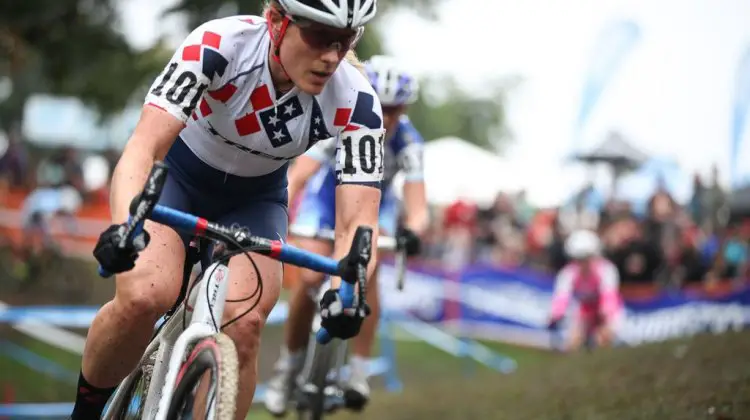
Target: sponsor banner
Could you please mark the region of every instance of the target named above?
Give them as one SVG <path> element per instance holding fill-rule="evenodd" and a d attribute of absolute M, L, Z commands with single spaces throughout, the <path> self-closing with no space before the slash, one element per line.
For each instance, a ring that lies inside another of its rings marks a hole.
<path fill-rule="evenodd" d="M 387 260 L 380 266 L 378 279 L 380 294 L 380 303 L 384 313 L 388 313 L 395 317 L 400 313 L 407 313 L 425 322 L 438 322 L 443 321 L 445 315 L 446 289 L 450 287 L 446 281 L 446 275 L 441 270 L 415 264 L 410 264 L 402 290 L 397 289 L 396 269 L 392 263 Z"/>
<path fill-rule="evenodd" d="M 461 277 L 461 293 L 459 297 L 462 309 L 460 317 L 452 322 L 468 332 L 477 331 L 485 337 L 516 342 L 538 343 L 546 346 L 549 342 L 546 328 L 553 288 L 553 280 L 530 272 L 495 269 L 473 269 L 465 270 Z M 623 316 L 617 327 L 618 340 L 623 344 L 632 345 L 689 336 L 701 332 L 721 333 L 731 330 L 741 330 L 750 325 L 750 288 L 743 286 L 721 296 L 710 297 L 693 293 L 679 292 L 664 292 L 647 300 L 635 301 L 626 301 Z M 577 309 L 570 307 L 568 315 Z"/>
<path fill-rule="evenodd" d="M 391 313 L 405 311 L 429 322 L 440 323 L 449 330 L 462 336 L 497 340 L 540 347 L 550 347 L 553 340 L 546 328 L 553 289 L 553 277 L 526 270 L 508 270 L 477 266 L 468 267 L 455 278 L 435 270 L 427 272 L 423 269 L 409 270 L 404 291 L 396 291 L 393 266 L 385 265 L 381 273 L 381 303 Z M 710 296 L 686 292 L 664 292 L 646 300 L 626 300 L 623 316 L 617 326 L 618 339 L 622 344 L 633 345 L 689 336 L 701 332 L 719 333 L 747 328 L 750 324 L 750 287 L 742 286 L 720 296 Z M 572 315 L 577 308 L 572 303 L 567 315 Z M 446 308 L 458 306 L 458 311 L 446 311 Z"/>

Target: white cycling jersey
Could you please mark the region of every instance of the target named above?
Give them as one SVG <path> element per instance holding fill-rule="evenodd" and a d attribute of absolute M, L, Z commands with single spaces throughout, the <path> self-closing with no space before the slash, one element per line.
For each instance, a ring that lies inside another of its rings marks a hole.
<path fill-rule="evenodd" d="M 186 39 L 149 90 L 145 103 L 162 109 L 187 124 L 179 135 L 196 156 L 210 166 L 227 173 L 244 177 L 255 177 L 273 172 L 323 139 L 335 138 L 337 144 L 345 144 L 337 151 L 337 179 L 339 183 L 379 184 L 383 175 L 383 141 L 384 133 L 380 103 L 367 78 L 348 62 L 343 61 L 319 95 L 313 96 L 294 88 L 281 96 L 275 92 L 268 63 L 270 40 L 266 20 L 257 16 L 235 16 L 210 21 L 195 29 Z"/>

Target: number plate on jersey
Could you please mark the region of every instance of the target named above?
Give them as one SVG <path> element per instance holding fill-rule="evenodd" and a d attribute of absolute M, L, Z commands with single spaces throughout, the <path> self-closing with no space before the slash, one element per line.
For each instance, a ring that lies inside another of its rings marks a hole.
<path fill-rule="evenodd" d="M 346 131 L 340 134 L 340 140 L 336 156 L 336 171 L 339 183 L 376 183 L 381 181 L 383 177 L 383 146 L 385 135 L 385 129 L 371 129 L 361 128 L 354 131 Z"/>

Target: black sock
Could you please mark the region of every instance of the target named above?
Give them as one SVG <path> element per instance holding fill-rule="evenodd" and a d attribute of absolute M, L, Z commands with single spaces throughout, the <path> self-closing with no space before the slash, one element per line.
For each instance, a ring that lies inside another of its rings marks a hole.
<path fill-rule="evenodd" d="M 75 403 L 71 419 L 78 420 L 100 419 L 103 410 L 109 398 L 117 387 L 107 388 L 98 388 L 88 383 L 81 373 L 79 377 Z"/>

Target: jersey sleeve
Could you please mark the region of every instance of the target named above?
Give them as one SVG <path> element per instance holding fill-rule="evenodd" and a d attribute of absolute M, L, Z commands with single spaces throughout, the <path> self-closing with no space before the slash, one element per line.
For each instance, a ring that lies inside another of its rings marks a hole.
<path fill-rule="evenodd" d="M 190 33 L 177 50 L 165 68 L 153 83 L 144 102 L 162 109 L 184 123 L 189 117 L 206 91 L 216 90 L 223 86 L 229 77 L 229 66 L 236 61 L 238 47 L 242 45 L 237 39 L 239 21 L 235 22 L 225 19 L 208 21 Z"/>
<path fill-rule="evenodd" d="M 567 309 L 571 297 L 575 274 L 574 273 L 572 267 L 568 266 L 561 270 L 557 276 L 551 304 L 551 319 L 558 319 L 563 317 Z"/>
<path fill-rule="evenodd" d="M 399 122 L 399 128 L 398 133 L 397 144 L 398 150 L 396 155 L 399 168 L 404 174 L 406 182 L 419 182 L 424 180 L 424 168 L 423 163 L 424 141 L 421 135 L 408 118 L 402 118 Z"/>
<path fill-rule="evenodd" d="M 336 156 L 337 138 L 333 137 L 318 142 L 305 153 L 305 156 L 309 157 L 321 163 L 326 164 L 334 162 Z"/>
<path fill-rule="evenodd" d="M 355 184 L 371 186 L 379 188 L 383 178 L 383 163 L 385 131 L 383 127 L 382 109 L 379 100 L 366 79 L 361 74 L 357 74 L 359 89 L 355 85 L 356 99 L 347 98 L 345 103 L 337 107 L 337 115 L 346 116 L 347 123 L 337 136 L 338 142 L 336 156 L 336 165 L 337 185 L 346 184 Z M 354 102 L 354 108 L 345 108 L 350 102 Z"/>

